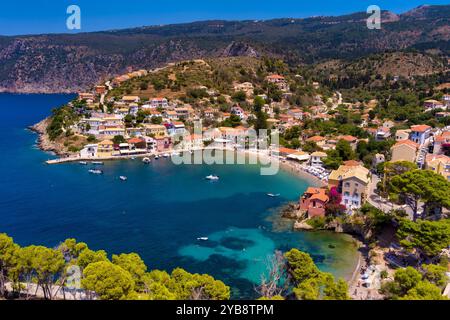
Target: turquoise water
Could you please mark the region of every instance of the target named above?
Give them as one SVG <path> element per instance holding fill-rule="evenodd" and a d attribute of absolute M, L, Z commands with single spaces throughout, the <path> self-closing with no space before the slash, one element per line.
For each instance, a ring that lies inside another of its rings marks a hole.
<path fill-rule="evenodd" d="M 271 219 L 275 209 L 288 201 L 296 200 L 307 187 L 308 183 L 281 170 L 277 176 L 261 176 L 258 166 L 176 166 L 166 158 L 146 165 L 137 160 L 109 162 L 102 168 L 106 173 L 102 176 L 89 175 L 87 167 L 75 163 L 51 166 L 43 164 L 53 155 L 38 150 L 35 145 L 37 136 L 24 128 L 47 116 L 52 108 L 70 100 L 70 95 L 20 95 L 0 94 L 0 108 L 1 112 L 0 141 L 4 154 L 0 161 L 0 232 L 7 232 L 21 245 L 38 244 L 54 246 L 64 239 L 72 237 L 85 242 L 93 249 L 104 249 L 109 253 L 138 252 L 151 270 L 156 268 L 170 270 L 179 266 L 191 272 L 208 273 L 232 286 L 234 298 L 251 298 L 255 296 L 254 288 L 265 271 L 265 259 L 276 250 L 287 251 L 294 247 L 308 251 L 323 270 L 332 272 L 338 276 L 349 276 L 358 257 L 352 241 L 349 237 L 330 233 L 296 233 L 289 229 L 273 230 Z M 211 173 L 221 176 L 221 181 L 213 183 L 203 178 Z M 268 192 L 282 194 L 279 198 L 266 197 Z M 197 237 L 209 237 L 211 241 L 199 242 Z M 120 174 L 128 177 L 127 183 L 119 180 Z M 335 249 L 330 249 L 329 244 L 334 244 Z"/>

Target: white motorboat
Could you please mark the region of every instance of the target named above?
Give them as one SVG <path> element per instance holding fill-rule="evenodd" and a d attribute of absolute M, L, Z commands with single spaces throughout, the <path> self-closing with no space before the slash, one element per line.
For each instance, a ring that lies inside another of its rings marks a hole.
<path fill-rule="evenodd" d="M 147 164 L 151 163 L 151 159 L 147 157 L 143 159 L 142 162 L 146 164 Z"/>
<path fill-rule="evenodd" d="M 118 178 L 122 181 L 126 181 L 129 179 L 125 176 L 121 176 Z"/>
<path fill-rule="evenodd" d="M 207 241 L 210 239 L 207 237 L 200 237 L 196 239 L 199 241 Z"/>
<path fill-rule="evenodd" d="M 167 153 L 162 156 L 165 158 L 169 158 L 170 156 L 171 155 Z"/>
<path fill-rule="evenodd" d="M 210 175 L 206 177 L 206 179 L 212 181 L 216 181 L 220 179 L 220 177 L 215 175 Z"/>
<path fill-rule="evenodd" d="M 95 161 L 91 163 L 94 165 L 104 165 L 104 163 L 99 161 Z"/>
<path fill-rule="evenodd" d="M 80 161 L 79 164 L 82 165 L 87 165 L 88 163 L 84 161 Z"/>
<path fill-rule="evenodd" d="M 95 169 L 91 169 L 90 171 L 89 169 L 89 173 L 99 175 L 103 174 L 103 171 L 101 170 Z"/>
<path fill-rule="evenodd" d="M 155 160 L 158 160 L 159 158 L 159 156 L 157 154 L 155 157 Z"/>

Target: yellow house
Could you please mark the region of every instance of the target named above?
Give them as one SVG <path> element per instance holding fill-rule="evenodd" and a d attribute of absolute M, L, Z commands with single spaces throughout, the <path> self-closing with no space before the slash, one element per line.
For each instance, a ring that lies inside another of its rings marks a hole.
<path fill-rule="evenodd" d="M 450 157 L 449 157 L 445 155 L 429 155 L 426 157 L 425 168 L 431 170 L 438 174 L 442 175 L 447 181 L 450 181 Z"/>
<path fill-rule="evenodd" d="M 403 141 L 399 141 L 391 148 L 392 156 L 391 160 L 392 162 L 403 161 L 416 162 L 417 152 L 419 148 L 418 144 L 410 140 L 401 140 Z"/>
<path fill-rule="evenodd" d="M 138 96 L 123 96 L 122 98 L 122 102 L 129 103 L 136 103 L 140 102 L 140 97 Z"/>
<path fill-rule="evenodd" d="M 347 209 L 353 209 L 360 208 L 367 198 L 368 194 L 368 189 L 371 179 L 370 171 L 359 164 L 350 164 L 341 166 L 330 174 L 328 183 L 330 189 L 335 187 L 342 196 L 342 204 L 346 206 Z"/>
<path fill-rule="evenodd" d="M 110 140 L 104 140 L 98 144 L 98 147 L 97 156 L 101 158 L 105 158 L 112 157 L 114 150 L 114 143 Z"/>
<path fill-rule="evenodd" d="M 145 127 L 145 131 L 147 136 L 152 136 L 156 138 L 159 138 L 164 137 L 167 135 L 167 131 L 165 126 L 164 125 L 146 124 Z"/>

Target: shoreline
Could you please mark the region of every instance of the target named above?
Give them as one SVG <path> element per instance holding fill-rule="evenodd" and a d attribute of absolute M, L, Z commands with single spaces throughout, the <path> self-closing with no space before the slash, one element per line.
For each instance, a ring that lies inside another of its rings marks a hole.
<path fill-rule="evenodd" d="M 161 156 L 165 154 L 169 154 L 181 152 L 188 152 L 192 150 L 173 150 L 165 152 L 140 154 L 136 155 L 117 156 L 105 158 L 81 158 L 79 155 L 73 156 L 63 153 L 58 150 L 58 145 L 49 141 L 48 137 L 45 132 L 45 128 L 49 118 L 47 118 L 32 126 L 27 128 L 38 135 L 38 148 L 42 151 L 55 153 L 56 159 L 47 161 L 47 164 L 58 164 L 82 161 L 106 161 L 129 160 L 133 158 L 138 159 L 148 157 Z M 255 152 L 251 150 L 232 150 L 224 148 L 211 148 L 196 149 L 191 151 L 201 151 L 214 149 L 216 150 L 241 152 L 248 156 L 254 156 L 261 157 L 260 159 L 279 161 L 279 166 L 281 170 L 293 174 L 297 177 L 304 180 L 313 187 L 325 187 L 326 183 L 302 169 L 299 164 L 289 160 L 280 159 L 276 157 L 263 153 Z M 344 233 L 351 236 L 356 246 L 356 252 L 358 258 L 350 277 L 346 280 L 349 286 L 349 294 L 352 296 L 353 291 L 359 279 L 359 275 L 362 269 L 365 264 L 365 260 L 360 250 L 365 245 L 356 237 L 349 233 Z M 295 232 L 314 232 L 314 230 L 309 231 L 305 230 L 299 230 L 291 229 Z M 329 229 L 327 232 L 340 233 Z"/>

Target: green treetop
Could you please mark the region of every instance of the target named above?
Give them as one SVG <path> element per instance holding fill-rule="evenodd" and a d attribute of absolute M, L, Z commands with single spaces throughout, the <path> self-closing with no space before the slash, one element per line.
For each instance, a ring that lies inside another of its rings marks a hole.
<path fill-rule="evenodd" d="M 83 287 L 87 290 L 93 291 L 98 294 L 101 299 L 106 300 L 122 300 L 131 299 L 135 285 L 131 274 L 120 267 L 108 261 L 99 261 L 101 262 L 92 263 L 83 271 L 84 277 L 81 282 Z"/>

